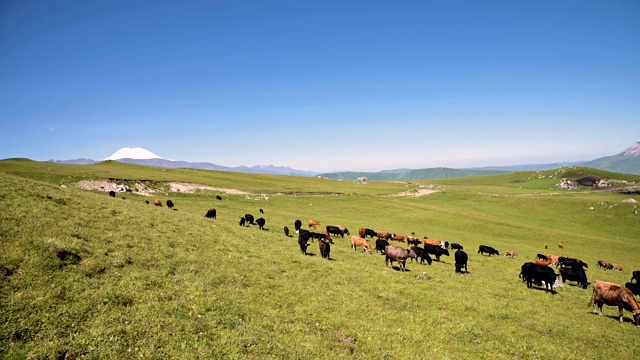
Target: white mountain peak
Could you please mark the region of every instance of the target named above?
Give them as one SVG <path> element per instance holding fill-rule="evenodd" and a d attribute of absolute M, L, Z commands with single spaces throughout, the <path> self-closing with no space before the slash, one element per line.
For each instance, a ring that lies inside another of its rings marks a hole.
<path fill-rule="evenodd" d="M 638 142 L 635 143 L 635 144 L 628 148 L 623 151 L 623 155 L 632 156 L 640 156 L 640 141 Z"/>
<path fill-rule="evenodd" d="M 145 149 L 141 148 L 136 148 L 124 147 L 116 152 L 112 155 L 104 159 L 105 160 L 131 159 L 164 159 L 159 156 Z"/>

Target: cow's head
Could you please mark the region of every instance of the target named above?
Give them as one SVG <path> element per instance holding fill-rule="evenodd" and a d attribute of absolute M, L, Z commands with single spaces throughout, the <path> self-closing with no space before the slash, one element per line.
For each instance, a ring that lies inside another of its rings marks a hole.
<path fill-rule="evenodd" d="M 640 309 L 637 309 L 632 312 L 636 326 L 639 327 L 640 327 Z"/>

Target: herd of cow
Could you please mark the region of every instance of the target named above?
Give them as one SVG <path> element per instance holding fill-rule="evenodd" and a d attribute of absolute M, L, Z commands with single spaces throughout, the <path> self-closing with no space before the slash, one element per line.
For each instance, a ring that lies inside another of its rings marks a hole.
<path fill-rule="evenodd" d="M 425 236 L 422 240 L 414 236 L 407 236 L 364 228 L 360 228 L 357 235 L 351 236 L 351 246 L 354 251 L 361 247 L 364 252 L 372 253 L 373 248 L 366 237 L 375 238 L 375 250 L 385 255 L 385 265 L 393 267 L 393 262 L 397 262 L 400 271 L 405 272 L 407 259 L 416 260 L 422 264 L 426 261 L 428 265 L 432 264 L 432 254 L 438 262 L 441 256 L 450 256 L 449 249 L 455 250 L 455 273 L 467 273 L 468 256 L 461 244 L 433 240 Z M 547 292 L 555 293 L 553 287 L 559 276 L 563 282 L 572 281 L 586 290 L 590 284 L 587 279 L 585 269 L 589 265 L 580 259 L 549 254 L 537 254 L 535 261 L 523 263 L 519 276 L 529 289 L 534 285 L 543 286 Z M 594 308 L 593 312 L 602 315 L 602 305 L 617 306 L 619 310 L 619 321 L 623 323 L 623 310 L 631 311 L 636 326 L 640 327 L 640 307 L 634 295 L 640 296 L 640 270 L 633 272 L 631 281 L 622 286 L 614 283 L 596 280 L 593 285 L 593 293 L 590 303 Z M 347 228 L 341 225 L 329 225 L 321 232 L 310 231 L 321 224 L 313 219 L 308 221 L 308 230 L 302 229 L 302 220 L 295 220 L 294 229 L 297 234 L 300 251 L 306 255 L 310 241 L 318 240 L 320 255 L 329 260 L 333 235 L 343 237 L 351 234 Z M 252 214 L 245 214 L 238 223 L 242 226 L 257 224 L 262 231 L 267 221 L 261 217 L 255 220 Z M 596 265 L 603 269 L 623 271 L 622 265 L 599 260 Z M 480 245 L 477 254 L 500 255 L 499 251 L 490 246 Z M 205 218 L 216 219 L 216 209 L 208 209 Z M 390 241 L 409 244 L 410 249 L 390 244 Z M 505 256 L 513 258 L 518 254 L 512 251 L 506 251 Z M 170 209 L 175 206 L 171 200 L 167 200 L 166 204 Z M 284 226 L 285 236 L 290 237 L 289 228 Z M 555 265 L 560 270 L 558 275 L 550 265 Z M 155 206 L 163 206 L 159 200 L 154 200 Z M 564 248 L 563 244 L 558 244 L 559 248 Z M 261 208 L 259 213 L 264 213 Z"/>

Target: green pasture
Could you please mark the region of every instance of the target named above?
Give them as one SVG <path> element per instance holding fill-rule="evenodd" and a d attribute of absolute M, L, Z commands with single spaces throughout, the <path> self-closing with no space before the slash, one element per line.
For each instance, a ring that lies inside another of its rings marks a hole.
<path fill-rule="evenodd" d="M 577 257 L 589 263 L 588 281 L 599 279 L 624 284 L 640 266 L 640 213 L 639 196 L 591 189 L 565 190 L 554 188 L 561 178 L 591 175 L 640 182 L 640 177 L 581 168 L 450 179 L 360 183 L 315 178 L 159 168 L 109 162 L 92 165 L 67 165 L 12 159 L 0 161 L 0 241 L 0 357 L 10 359 L 119 358 L 186 359 L 250 358 L 295 359 L 539 359 L 640 359 L 640 329 L 632 325 L 630 312 L 626 312 L 624 325 L 617 321 L 617 308 L 605 307 L 603 317 L 595 316 L 588 305 L 593 288 L 584 290 L 569 281 L 553 295 L 537 288 L 529 289 L 518 277 L 522 263 L 533 260 L 537 253 Z M 454 273 L 453 254 L 430 266 L 407 262 L 407 273 L 385 266 L 384 256 L 351 250 L 349 238 L 334 237 L 330 260 L 320 258 L 317 242 L 310 245 L 308 256 L 300 254 L 292 225 L 295 220 L 315 219 L 324 225 L 346 225 L 354 235 L 360 227 L 461 243 L 469 255 L 469 274 Z M 115 199 L 103 191 L 80 190 L 74 185 L 79 181 L 113 179 L 122 183 L 144 181 L 160 190 L 149 196 L 120 192 Z M 194 183 L 249 192 L 249 195 L 231 195 L 219 191 L 169 192 L 166 181 Z M 265 217 L 267 231 L 237 225 L 244 213 Z M 519 253 L 516 259 L 476 254 L 479 244 Z M 624 272 L 604 271 L 595 265 L 599 259 L 624 265 Z M 154 199 L 174 201 L 175 210 L 145 204 Z M 430 189 L 438 192 L 419 197 L 393 195 Z M 214 220 L 203 217 L 208 209 L 216 208 L 218 217 Z M 287 225 L 295 237 L 285 237 L 283 227 Z"/>

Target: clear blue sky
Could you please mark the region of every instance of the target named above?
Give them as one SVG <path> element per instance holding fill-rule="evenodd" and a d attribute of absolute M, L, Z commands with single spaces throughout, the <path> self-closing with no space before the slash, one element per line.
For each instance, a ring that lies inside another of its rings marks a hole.
<path fill-rule="evenodd" d="M 351 170 L 374 171 L 393 168 L 460 167 L 589 160 L 618 153 L 640 140 L 640 1 L 234 1 L 71 1 L 1 0 L 0 13 L 0 158 L 25 157 L 36 160 L 89 158 L 100 161 L 123 147 L 143 147 L 165 158 L 189 161 L 205 161 L 228 166 L 270 164 L 314 171 Z"/>

